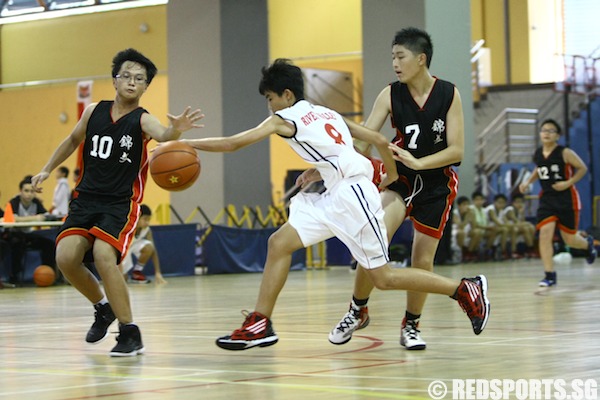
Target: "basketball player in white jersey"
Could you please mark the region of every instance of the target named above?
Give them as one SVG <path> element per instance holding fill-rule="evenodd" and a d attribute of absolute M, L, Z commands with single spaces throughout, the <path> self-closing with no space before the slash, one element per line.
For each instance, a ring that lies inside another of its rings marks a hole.
<path fill-rule="evenodd" d="M 287 60 L 278 59 L 271 66 L 263 68 L 259 90 L 266 98 L 273 115 L 254 128 L 228 137 L 208 138 L 182 141 L 202 151 L 229 152 L 237 150 L 276 134 L 286 140 L 299 156 L 315 166 L 299 176 L 297 183 L 301 185 L 316 179 L 323 179 L 326 190 L 323 194 L 301 192 L 292 199 L 289 220 L 269 238 L 267 258 L 258 299 L 254 311 L 248 314 L 242 327 L 230 334 L 217 339 L 216 344 L 226 350 L 245 350 L 256 346 L 265 347 L 275 344 L 278 340 L 270 320 L 277 298 L 285 283 L 294 251 L 336 236 L 348 247 L 352 255 L 367 272 L 370 279 L 378 289 L 415 290 L 421 292 L 444 294 L 458 301 L 471 320 L 474 331 L 477 335 L 485 328 L 489 313 L 489 303 L 486 296 L 487 282 L 484 276 L 459 281 L 440 276 L 428 271 L 412 269 L 392 269 L 389 265 L 387 238 L 381 201 L 377 188 L 372 182 L 373 168 L 369 160 L 355 151 L 352 137 L 374 144 L 389 172 L 380 185 L 384 187 L 398 178 L 393 157 L 385 137 L 381 134 L 344 119 L 341 115 L 330 109 L 312 104 L 304 100 L 302 71 Z"/>

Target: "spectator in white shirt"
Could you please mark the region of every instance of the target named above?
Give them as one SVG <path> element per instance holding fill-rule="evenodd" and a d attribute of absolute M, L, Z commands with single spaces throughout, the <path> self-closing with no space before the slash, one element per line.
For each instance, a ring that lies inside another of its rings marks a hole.
<path fill-rule="evenodd" d="M 51 214 L 62 217 L 68 214 L 68 210 L 69 202 L 71 198 L 71 190 L 68 181 L 69 170 L 66 166 L 62 166 L 57 169 L 56 173 L 57 183 L 54 190 L 53 199 L 52 209 Z"/>

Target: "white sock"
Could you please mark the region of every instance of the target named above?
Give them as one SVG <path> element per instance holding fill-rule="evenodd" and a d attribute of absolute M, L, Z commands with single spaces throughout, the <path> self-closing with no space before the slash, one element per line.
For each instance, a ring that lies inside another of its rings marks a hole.
<path fill-rule="evenodd" d="M 106 296 L 105 296 L 97 303 L 93 305 L 101 305 L 108 304 L 108 300 Z"/>

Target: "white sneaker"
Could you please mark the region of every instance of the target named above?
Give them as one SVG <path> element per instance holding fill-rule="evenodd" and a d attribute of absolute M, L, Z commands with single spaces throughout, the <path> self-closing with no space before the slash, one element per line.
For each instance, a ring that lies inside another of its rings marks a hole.
<path fill-rule="evenodd" d="M 350 304 L 349 310 L 336 326 L 329 334 L 329 340 L 332 344 L 341 345 L 350 341 L 353 333 L 356 330 L 364 328 L 368 325 L 370 321 L 368 313 L 368 306 L 359 307 L 352 301 Z"/>
<path fill-rule="evenodd" d="M 408 350 L 422 350 L 426 349 L 426 342 L 421 338 L 419 329 L 418 328 L 418 323 L 415 324 L 414 321 L 407 321 L 405 318 L 401 331 L 400 340 L 400 344 Z"/>

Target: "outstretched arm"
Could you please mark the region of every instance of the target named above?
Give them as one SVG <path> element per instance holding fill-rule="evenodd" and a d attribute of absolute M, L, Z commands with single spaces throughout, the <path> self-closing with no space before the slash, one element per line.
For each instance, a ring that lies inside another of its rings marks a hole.
<path fill-rule="evenodd" d="M 97 104 L 96 102 L 88 106 L 72 131 L 60 144 L 56 149 L 46 164 L 39 173 L 32 178 L 32 184 L 36 192 L 42 192 L 41 183 L 46 180 L 54 169 L 60 165 L 75 151 L 85 138 L 86 128 L 90 117 Z"/>
<path fill-rule="evenodd" d="M 199 109 L 190 112 L 191 108 L 189 106 L 179 115 L 175 116 L 171 114 L 166 114 L 170 122 L 169 127 L 164 127 L 155 116 L 147 113 L 142 114 L 141 123 L 142 130 L 153 139 L 159 142 L 163 142 L 178 139 L 182 133 L 193 128 L 200 128 L 205 125 L 195 123 L 205 117 Z"/>
<path fill-rule="evenodd" d="M 290 123 L 286 122 L 281 118 L 275 115 L 269 117 L 257 126 L 248 130 L 226 137 L 216 137 L 196 139 L 185 139 L 181 141 L 186 143 L 199 150 L 211 152 L 233 152 L 250 145 L 258 142 L 273 134 L 277 133 L 284 136 L 292 136 L 295 132 L 295 128 Z"/>

